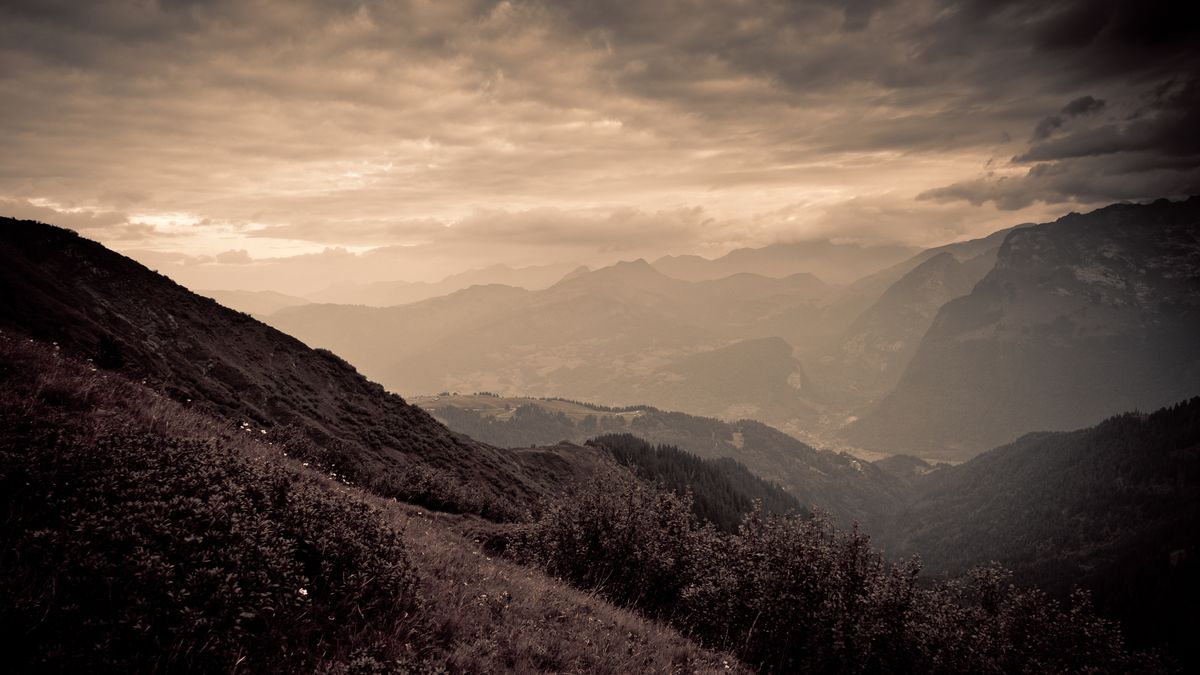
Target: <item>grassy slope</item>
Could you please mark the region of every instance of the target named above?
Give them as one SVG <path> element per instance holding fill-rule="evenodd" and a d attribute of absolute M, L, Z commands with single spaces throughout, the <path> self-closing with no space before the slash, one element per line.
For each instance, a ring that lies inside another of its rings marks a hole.
<path fill-rule="evenodd" d="M 589 671 L 594 673 L 743 671 L 733 658 L 700 649 L 677 633 L 526 568 L 491 558 L 457 532 L 477 518 L 438 514 L 374 495 L 289 454 L 290 447 L 243 425 L 224 422 L 173 401 L 140 384 L 63 356 L 53 347 L 0 333 L 0 406 L 12 414 L 58 426 L 148 434 L 168 444 L 192 443 L 233 461 L 291 477 L 291 481 L 315 491 L 312 504 L 343 503 L 365 508 L 362 520 L 399 533 L 417 579 L 417 612 L 394 615 L 395 626 L 380 621 L 368 626 L 374 653 L 402 657 L 409 666 L 463 672 Z M 140 554 L 181 567 L 215 565 L 203 547 L 194 550 L 203 560 L 190 559 L 179 541 L 136 537 L 140 501 L 126 502 L 120 489 L 104 493 L 130 517 L 114 521 L 118 531 L 128 523 Z M 352 649 L 364 635 L 352 631 L 317 654 L 293 654 L 291 658 L 342 672 L 356 658 Z M 24 503 L 12 492 L 5 498 L 6 532 L 21 531 L 21 522 L 51 502 Z M 73 599 L 45 596 L 36 589 L 17 588 L 19 578 L 6 575 L 3 592 L 35 598 L 33 609 L 69 607 Z M 235 511 L 236 502 L 216 500 L 212 506 L 213 528 L 254 515 Z M 74 580 L 94 587 L 130 584 L 131 566 L 109 568 L 110 576 Z M 356 621 L 354 607 L 338 607 L 325 631 Z M 68 541 L 84 541 L 98 533 L 88 525 L 65 530 Z M 110 654 L 86 652 L 92 645 L 71 645 L 94 667 Z M 250 481 L 244 488 L 254 494 L 257 473 L 235 470 L 228 479 Z M 344 535 L 320 530 L 345 526 L 317 520 L 311 538 Z M 26 639 L 26 649 L 43 657 L 56 653 Z M 154 464 L 155 457 L 129 458 L 137 466 Z M 176 488 L 168 483 L 157 488 L 172 494 Z M 232 570 L 249 578 L 256 570 Z M 238 617 L 205 616 L 214 622 Z M 38 449 L 10 438 L 32 453 Z M 16 618 L 11 612 L 6 609 L 5 624 Z M 117 603 L 117 617 L 129 608 Z M 185 471 L 178 480 L 195 479 Z M 273 627 L 286 634 L 290 625 Z M 179 645 L 161 644 L 164 651 Z"/>

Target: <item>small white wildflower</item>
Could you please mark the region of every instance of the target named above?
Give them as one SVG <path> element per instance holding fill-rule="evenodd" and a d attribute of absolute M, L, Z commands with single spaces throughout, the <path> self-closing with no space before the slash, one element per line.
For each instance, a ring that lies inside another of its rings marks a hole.
<path fill-rule="evenodd" d="M 300 596 L 305 597 L 309 594 L 308 593 L 307 589 L 302 587 L 298 589 L 298 592 Z"/>

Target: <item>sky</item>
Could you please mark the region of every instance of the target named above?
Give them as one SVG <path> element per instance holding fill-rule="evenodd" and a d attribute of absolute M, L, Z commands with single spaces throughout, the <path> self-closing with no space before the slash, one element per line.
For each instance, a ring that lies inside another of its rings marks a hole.
<path fill-rule="evenodd" d="M 688 252 L 714 257 L 734 248 L 804 240 L 930 246 L 1123 201 L 1200 194 L 1200 11 L 1196 3 L 1143 0 L 657 0 L 653 2 L 478 0 L 2 0 L 0 9 L 0 213 L 67 226 L 196 287 L 313 290 L 339 280 L 430 280 L 484 265 L 587 264 Z"/>

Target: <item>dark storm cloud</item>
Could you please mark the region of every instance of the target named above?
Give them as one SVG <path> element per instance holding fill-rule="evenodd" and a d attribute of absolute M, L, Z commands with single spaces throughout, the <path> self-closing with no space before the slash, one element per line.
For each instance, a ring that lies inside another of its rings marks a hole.
<path fill-rule="evenodd" d="M 651 2 L 516 0 L 159 0 L 8 0 L 0 12 L 0 199 L 50 210 L 46 218 L 83 218 L 90 231 L 147 248 L 201 247 L 205 261 L 232 250 L 254 259 L 330 247 L 423 246 L 483 258 L 502 241 L 531 249 L 544 244 L 570 256 L 617 250 L 640 238 L 667 252 L 844 233 L 857 239 L 932 243 L 996 224 L 997 213 L 968 203 L 1034 210 L 1001 218 L 1038 219 L 1048 204 L 1151 198 L 1193 189 L 1196 163 L 1196 93 L 1187 73 L 1200 71 L 1197 9 L 1193 4 L 1118 0 L 810 0 L 658 0 Z"/>
<path fill-rule="evenodd" d="M 1073 100 L 1063 107 L 1062 114 L 1068 117 L 1074 117 L 1099 111 L 1104 107 L 1106 101 L 1097 99 L 1089 95 L 1090 96 L 1083 96 Z"/>
<path fill-rule="evenodd" d="M 978 205 L 992 200 L 1002 209 L 1021 209 L 1036 201 L 1049 203 L 1139 200 L 1157 197 L 1179 197 L 1200 193 L 1200 86 L 1195 79 L 1181 82 L 1169 81 L 1129 103 L 1128 109 L 1103 117 L 1072 120 L 1103 109 L 1099 101 L 1078 99 L 1068 104 L 1063 110 L 1052 130 L 1043 134 L 1045 119 L 1036 127 L 1029 147 L 1010 161 L 1014 167 L 1028 167 L 1023 175 L 988 176 L 927 191 L 919 197 L 935 201 L 964 200 Z"/>
<path fill-rule="evenodd" d="M 1102 109 L 1105 104 L 1105 100 L 1100 100 L 1088 95 L 1073 100 L 1063 107 L 1059 114 L 1049 116 L 1040 121 L 1033 131 L 1032 140 L 1037 141 L 1045 140 L 1065 124 L 1068 119 L 1096 112 Z"/>

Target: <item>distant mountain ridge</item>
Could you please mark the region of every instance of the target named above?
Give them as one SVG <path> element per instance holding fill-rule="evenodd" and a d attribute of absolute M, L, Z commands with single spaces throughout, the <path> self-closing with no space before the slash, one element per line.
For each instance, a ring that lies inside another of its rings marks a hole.
<path fill-rule="evenodd" d="M 196 294 L 212 298 L 226 307 L 257 316 L 266 316 L 285 308 L 303 305 L 312 302 L 309 299 L 272 291 L 216 290 L 198 290 Z"/>
<path fill-rule="evenodd" d="M 387 386 L 415 395 L 448 390 L 493 391 L 512 394 L 563 395 L 619 403 L 633 399 L 708 415 L 744 416 L 753 407 L 777 411 L 770 421 L 782 424 L 811 415 L 811 406 L 803 400 L 802 372 L 786 339 L 803 340 L 805 332 L 820 329 L 811 318 L 829 287 L 810 275 L 800 274 L 778 279 L 743 273 L 715 281 L 688 282 L 668 277 L 642 259 L 590 271 L 579 270 L 542 292 L 500 286 L 474 287 L 403 307 L 379 308 L 314 305 L 286 309 L 270 317 L 272 324 L 314 345 L 331 347 Z M 784 370 L 768 371 L 750 361 L 724 358 L 748 350 L 759 350 Z M 746 391 L 772 391 L 772 401 L 749 400 Z M 759 382 L 750 384 L 747 373 L 755 373 Z M 723 362 L 729 367 L 723 371 L 713 370 Z"/>
<path fill-rule="evenodd" d="M 654 267 L 668 276 L 689 281 L 707 281 L 747 272 L 777 278 L 803 273 L 812 274 L 824 281 L 837 284 L 849 283 L 863 276 L 905 260 L 920 249 L 902 246 L 865 246 L 854 244 L 839 244 L 828 241 L 778 243 L 758 248 L 740 248 L 712 260 L 694 255 L 664 256 L 653 261 Z"/>
<path fill-rule="evenodd" d="M 499 447 L 517 447 L 567 441 L 579 443 L 604 434 L 629 434 L 653 444 L 671 445 L 710 461 L 731 458 L 758 476 L 782 487 L 805 507 L 820 509 L 845 527 L 859 521 L 869 533 L 882 525 L 907 496 L 901 481 L 867 462 L 840 453 L 817 449 L 777 430 L 749 419 L 730 422 L 638 405 L 613 409 L 578 402 L 522 397 L 507 398 L 490 394 L 446 395 L 413 399 L 449 427 Z"/>
<path fill-rule="evenodd" d="M 938 458 L 961 459 L 1030 431 L 1078 428 L 1125 410 L 1153 408 L 1200 393 L 1200 196 L 1181 202 L 1160 201 L 1146 205 L 1120 204 L 1009 232 L 999 251 L 995 266 L 970 294 L 944 304 L 894 391 L 845 431 L 849 441 L 869 447 Z"/>
<path fill-rule="evenodd" d="M 891 391 L 907 367 L 940 308 L 948 301 L 966 294 L 986 275 L 993 265 L 998 251 L 995 247 L 961 263 L 951 251 L 943 251 L 926 259 L 890 286 L 879 299 L 862 313 L 838 340 L 834 347 L 812 359 L 810 369 L 820 373 L 824 392 L 851 401 L 869 401 Z"/>
<path fill-rule="evenodd" d="M 572 271 L 573 267 L 569 264 L 556 264 L 515 268 L 502 264 L 496 264 L 484 268 L 469 270 L 448 276 L 436 282 L 384 281 L 365 283 L 339 283 L 309 295 L 312 302 L 330 304 L 343 304 L 385 307 L 406 304 L 441 296 L 476 285 L 506 285 L 532 290 L 547 288 Z"/>

